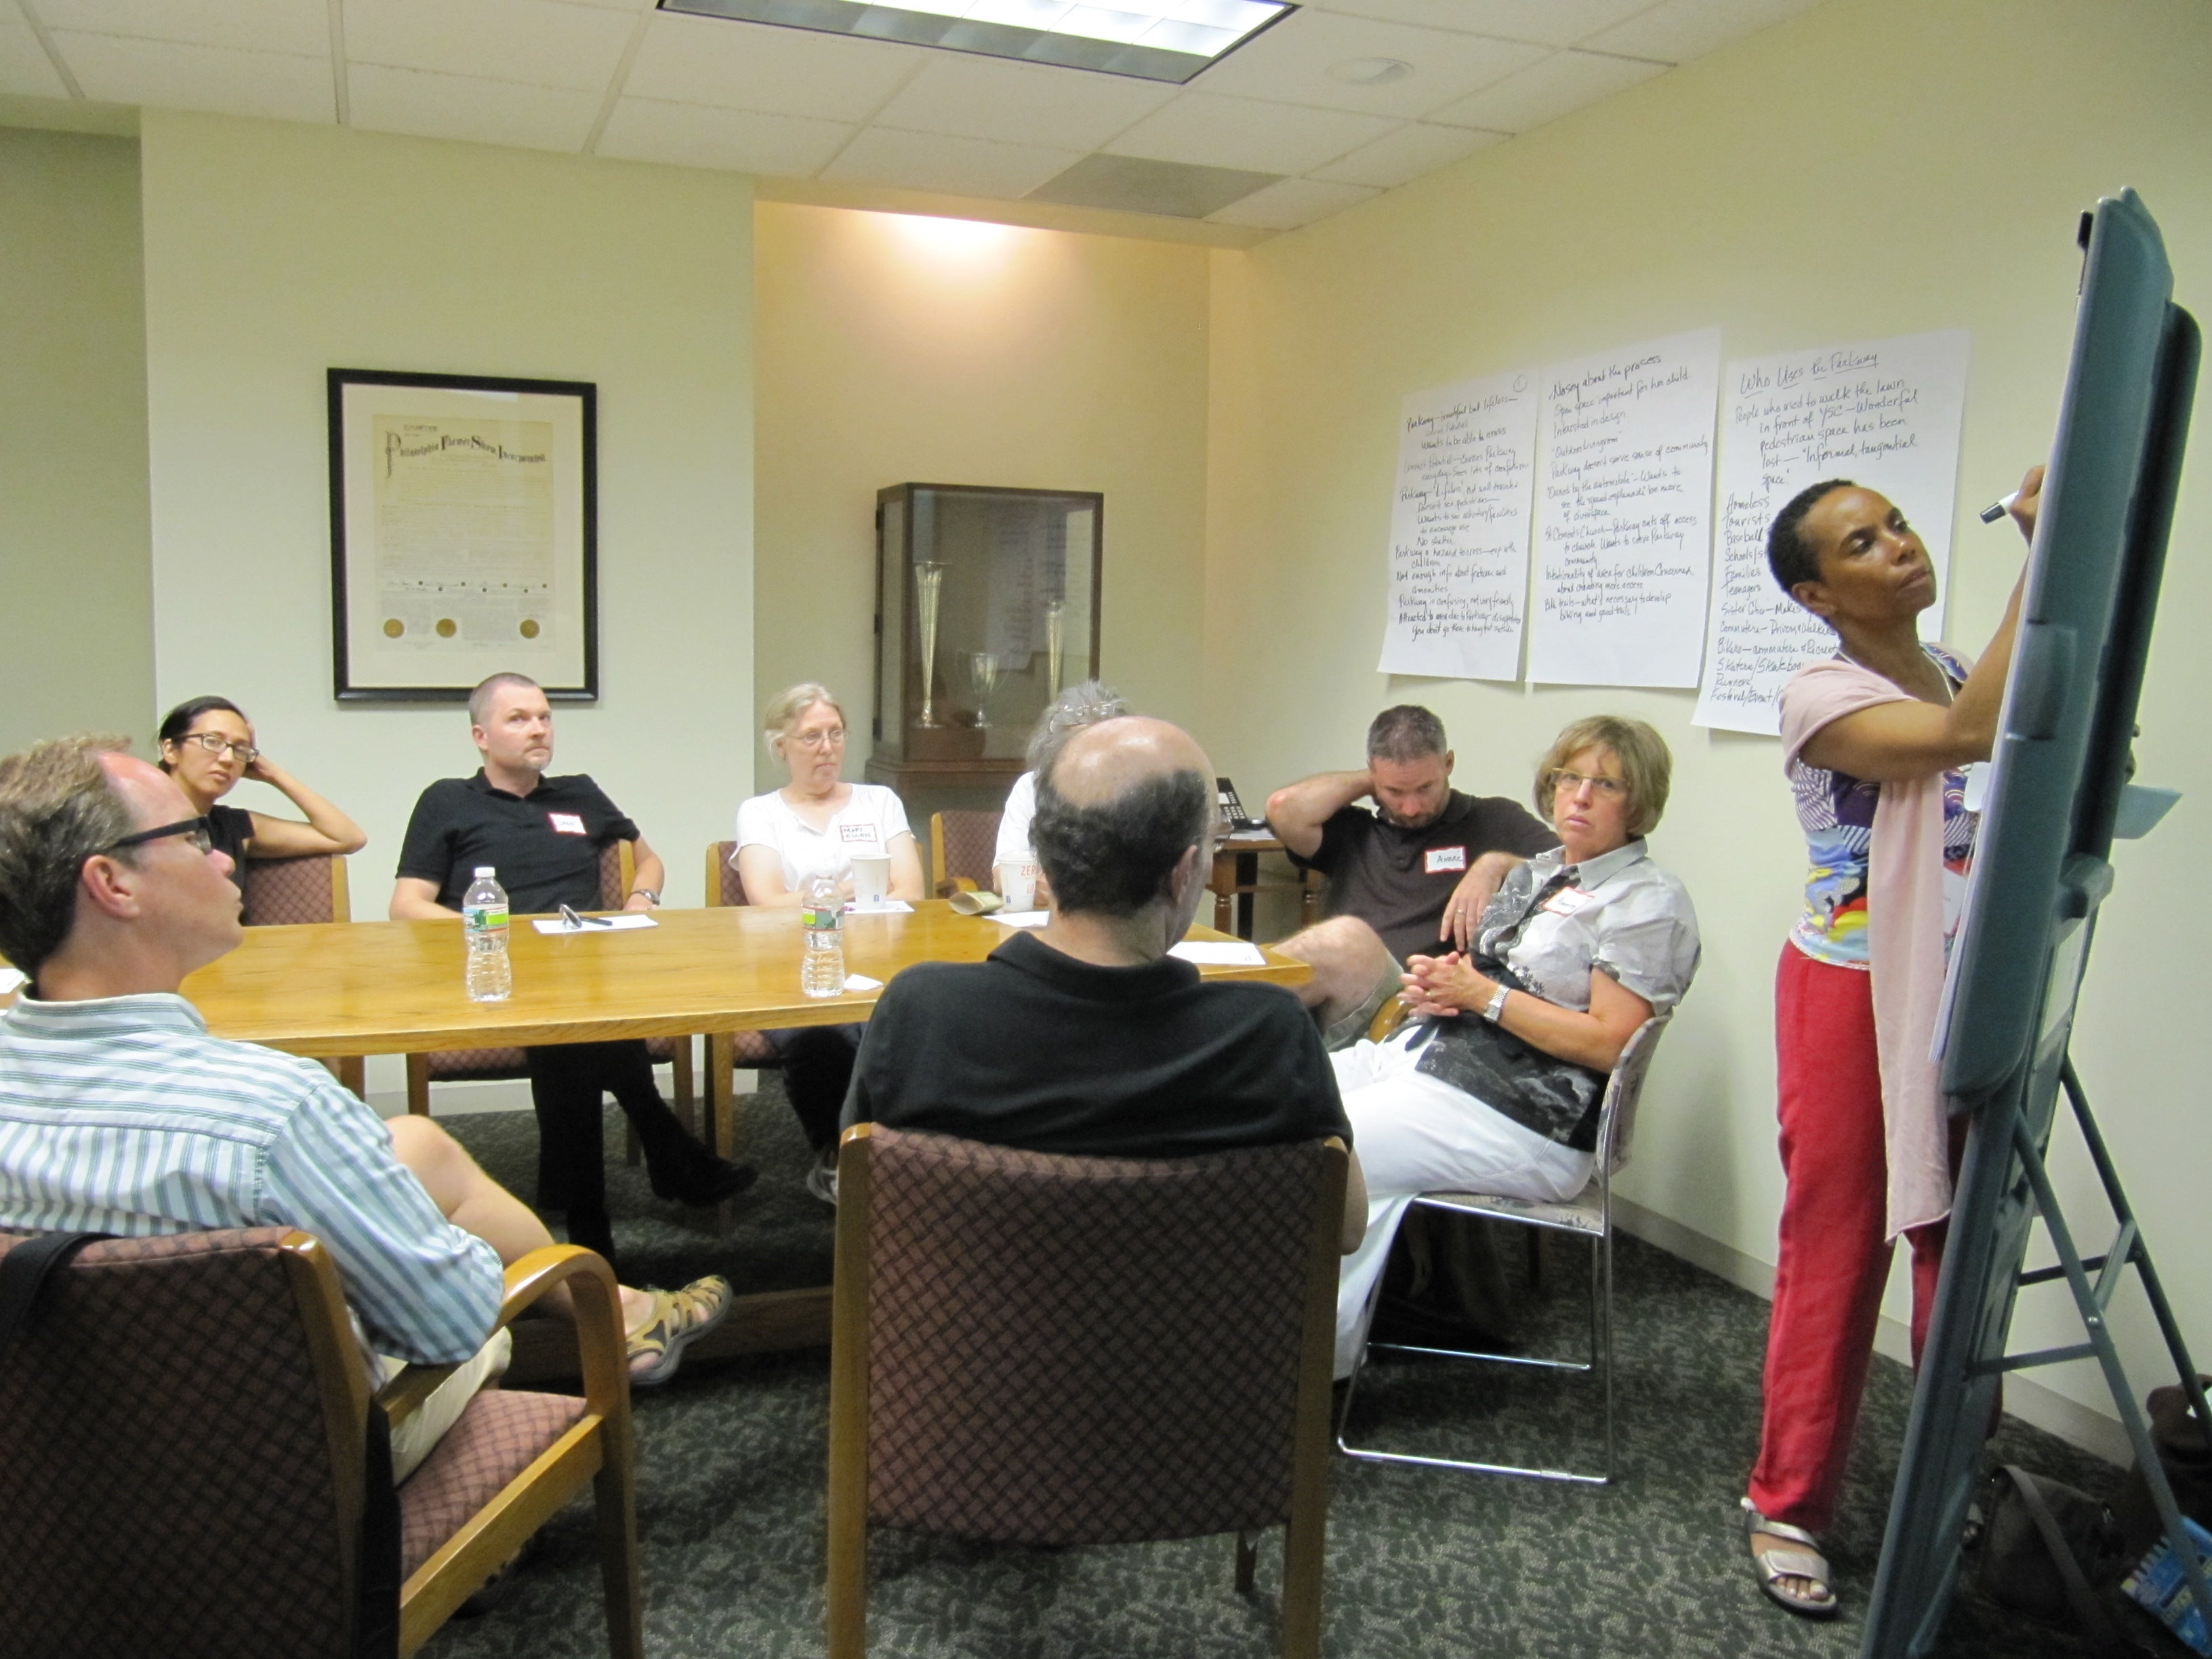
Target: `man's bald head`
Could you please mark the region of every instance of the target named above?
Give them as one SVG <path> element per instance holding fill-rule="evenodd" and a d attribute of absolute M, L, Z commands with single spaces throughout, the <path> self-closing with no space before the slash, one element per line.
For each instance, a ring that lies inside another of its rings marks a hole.
<path fill-rule="evenodd" d="M 1173 902 L 1172 876 L 1188 850 L 1209 842 L 1215 817 L 1209 758 L 1189 734 L 1164 720 L 1127 715 L 1079 730 L 1052 757 L 1038 777 L 1034 842 L 1060 912 L 1133 916 L 1158 902 Z"/>

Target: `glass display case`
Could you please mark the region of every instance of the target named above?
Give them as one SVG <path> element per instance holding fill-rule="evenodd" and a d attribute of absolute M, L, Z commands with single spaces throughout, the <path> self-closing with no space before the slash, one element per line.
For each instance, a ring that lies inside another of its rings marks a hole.
<path fill-rule="evenodd" d="M 1012 777 L 1024 769 L 1023 754 L 1038 716 L 1060 690 L 1098 674 L 1103 495 L 1094 493 L 907 483 L 879 491 L 878 513 L 877 670 L 868 780 L 891 785 L 908 800 L 910 816 L 949 805 L 998 805 Z"/>

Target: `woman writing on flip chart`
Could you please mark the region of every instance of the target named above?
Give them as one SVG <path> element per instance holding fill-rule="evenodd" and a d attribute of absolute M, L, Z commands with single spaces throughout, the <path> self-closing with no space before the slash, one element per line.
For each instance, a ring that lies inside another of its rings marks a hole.
<path fill-rule="evenodd" d="M 1832 1522 L 1854 1431 L 1893 1241 L 1902 1232 L 1913 1249 L 1911 1347 L 1917 1363 L 1937 1282 L 1951 1192 L 1954 1147 L 1929 1054 L 1977 818 L 1967 808 L 1965 769 L 1990 756 L 2017 623 L 2018 587 L 1978 665 L 1918 638 L 1917 617 L 1937 599 L 1932 560 L 1900 510 L 1876 492 L 1833 479 L 1801 491 L 1773 521 L 1767 553 L 1776 582 L 1837 633 L 1838 653 L 1800 670 L 1782 692 L 1784 761 L 1810 854 L 1805 908 L 1782 950 L 1777 980 L 1778 1111 L 1785 1189 L 1765 1374 L 1761 1446 L 1743 1503 L 1759 1586 L 1777 1603 L 1808 1617 L 1832 1615 L 1838 1599 L 1817 1537 Z M 2009 512 L 2032 538 L 2043 472 L 2030 471 Z"/>

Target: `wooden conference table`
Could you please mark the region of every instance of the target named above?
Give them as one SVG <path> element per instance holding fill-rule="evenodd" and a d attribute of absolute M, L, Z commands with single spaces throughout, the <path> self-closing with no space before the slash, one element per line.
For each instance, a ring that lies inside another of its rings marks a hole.
<path fill-rule="evenodd" d="M 190 976 L 182 988 L 216 1034 L 319 1059 L 460 1048 L 707 1034 L 711 1043 L 707 1079 L 709 1138 L 719 1146 L 731 1114 L 728 1035 L 738 1031 L 866 1020 L 878 992 L 810 999 L 799 990 L 802 935 L 797 909 L 728 907 L 655 911 L 655 927 L 544 935 L 518 917 L 509 936 L 515 991 L 505 1003 L 471 1003 L 464 994 L 462 942 L 456 921 L 358 922 L 246 928 L 239 948 Z M 919 961 L 979 962 L 1012 931 L 986 918 L 961 916 L 934 899 L 904 915 L 848 915 L 844 930 L 847 972 L 885 981 Z M 699 1357 L 818 1345 L 828 1340 L 829 1287 L 823 1286 L 739 1297 L 726 1323 L 691 1351 Z M 1205 977 L 1296 983 L 1310 976 L 1306 965 L 1267 951 L 1261 966 L 1202 966 Z M 1228 943 L 1226 934 L 1194 927 L 1190 939 Z"/>

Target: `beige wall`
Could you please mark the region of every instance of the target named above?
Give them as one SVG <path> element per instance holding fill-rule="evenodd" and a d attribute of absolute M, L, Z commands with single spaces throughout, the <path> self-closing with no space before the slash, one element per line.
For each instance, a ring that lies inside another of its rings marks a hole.
<path fill-rule="evenodd" d="M 356 915 L 382 915 L 407 813 L 426 782 L 477 765 L 460 707 L 338 706 L 331 694 L 325 369 L 342 366 L 584 380 L 598 385 L 601 700 L 559 712 L 557 769 L 593 774 L 668 857 L 672 902 L 699 902 L 699 855 L 739 782 L 723 760 L 750 723 L 750 194 L 744 178 L 295 125 L 147 112 L 143 129 L 157 690 L 164 702 L 209 690 L 236 697 L 274 756 L 358 817 L 372 839 L 353 864 Z M 271 805 L 265 786 L 241 786 L 240 804 Z"/>
<path fill-rule="evenodd" d="M 1750 1277 L 1771 1260 L 1781 1187 L 1773 1146 L 1771 983 L 1776 951 L 1798 902 L 1804 863 L 1772 741 L 1691 728 L 1692 695 L 1384 678 L 1374 672 L 1381 637 L 1395 415 L 1403 393 L 1460 379 L 1718 323 L 1728 356 L 1955 326 L 1973 331 L 1948 636 L 1978 650 L 2021 562 L 2017 539 L 1972 517 L 2048 445 L 2069 343 L 2076 270 L 2074 216 L 2099 194 L 2136 185 L 2165 227 L 2185 305 L 2212 313 L 2212 15 L 2197 0 L 2138 0 L 2095 6 L 2024 0 L 1832 0 L 1787 24 L 1370 204 L 1215 264 L 1206 711 L 1218 758 L 1251 786 L 1357 761 L 1363 723 L 1387 700 L 1426 700 L 1448 722 L 1466 786 L 1519 795 L 1547 738 L 1571 716 L 1611 708 L 1652 720 L 1676 749 L 1674 804 L 1653 847 L 1696 896 L 1706 943 L 1701 976 L 1658 1059 L 1627 1190 L 1666 1236 Z M 2212 576 L 2196 553 L 2212 539 L 2212 471 L 2199 463 L 2185 489 L 2144 708 L 2141 775 L 2191 795 L 2154 844 L 2121 850 L 2075 1050 L 2165 1261 L 2185 1286 L 2199 1348 L 2212 1350 L 2197 1262 L 2212 1252 L 2193 1030 L 2206 989 L 2191 942 L 2212 930 L 2212 896 L 2186 873 L 2212 855 L 2203 807 L 2212 782 L 2201 721 L 2212 674 L 2187 625 L 2212 602 Z M 2093 1405 L 2102 1386 L 2081 1366 L 2045 1378 Z M 2146 1323 L 2131 1310 L 2119 1321 L 2148 1376 Z M 2024 1312 L 2022 1333 L 2064 1326 Z M 2070 1192 L 2087 1202 L 2069 1149 Z"/>
<path fill-rule="evenodd" d="M 144 737 L 154 718 L 137 147 L 130 139 L 0 128 L 0 754 L 64 731 L 114 730 Z"/>
<path fill-rule="evenodd" d="M 760 703 L 799 679 L 821 679 L 843 696 L 856 729 L 846 772 L 857 778 L 867 756 L 866 714 L 873 690 L 874 503 L 880 487 L 910 481 L 1096 490 L 1105 494 L 1102 659 L 1106 677 L 1143 708 L 1192 722 L 1199 718 L 1206 411 L 1207 251 L 1166 244 L 762 202 L 756 207 L 757 410 L 755 696 Z M 781 781 L 757 737 L 750 750 L 762 788 Z"/>

